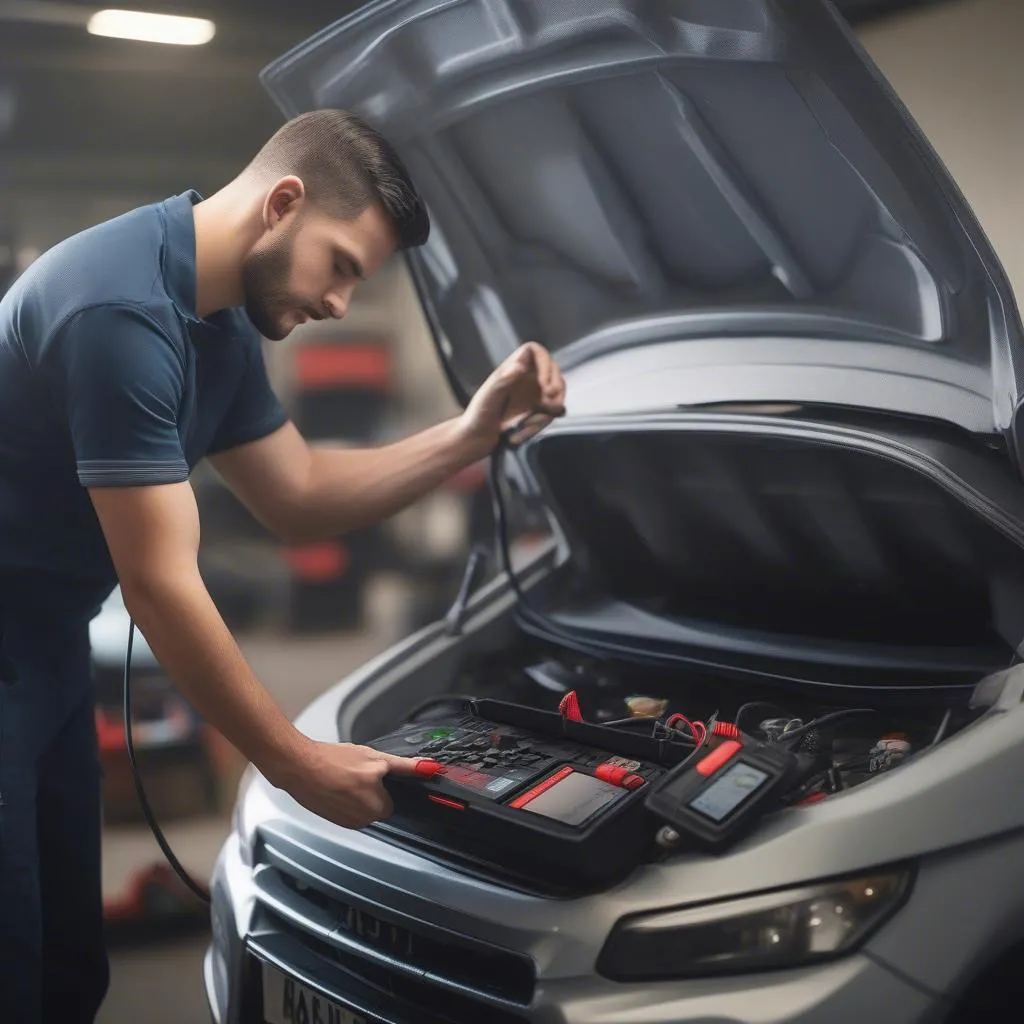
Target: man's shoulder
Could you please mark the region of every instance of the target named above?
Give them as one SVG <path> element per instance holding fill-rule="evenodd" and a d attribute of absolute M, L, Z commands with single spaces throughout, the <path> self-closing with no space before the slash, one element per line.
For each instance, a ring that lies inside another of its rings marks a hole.
<path fill-rule="evenodd" d="M 72 235 L 45 252 L 24 272 L 15 284 L 13 298 L 20 304 L 24 325 L 36 324 L 38 331 L 52 332 L 84 312 L 97 317 L 107 310 L 113 317 L 118 310 L 133 308 L 146 311 L 159 325 L 172 304 L 164 289 L 162 272 L 163 238 L 158 204 L 137 208 Z"/>

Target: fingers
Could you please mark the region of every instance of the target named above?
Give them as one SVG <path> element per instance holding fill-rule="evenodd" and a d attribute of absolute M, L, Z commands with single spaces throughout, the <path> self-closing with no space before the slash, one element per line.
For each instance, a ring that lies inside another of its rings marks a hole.
<path fill-rule="evenodd" d="M 417 772 L 417 765 L 423 762 L 431 763 L 429 758 L 411 758 L 392 755 L 361 745 L 320 743 L 313 745 L 312 754 L 304 764 L 305 772 L 289 790 L 294 799 L 311 811 L 345 828 L 360 829 L 374 822 L 391 816 L 394 811 L 393 801 L 385 786 L 385 778 L 391 771 L 423 775 L 423 771 Z M 438 770 L 431 770 L 430 774 L 438 774 Z"/>
<path fill-rule="evenodd" d="M 421 765 L 435 763 L 428 758 L 412 758 L 380 752 L 378 756 L 379 762 L 385 766 L 385 775 L 388 771 L 403 775 L 424 775 Z"/>
<path fill-rule="evenodd" d="M 394 809 L 392 799 L 383 784 L 383 779 L 392 768 L 382 756 L 368 763 L 375 778 L 375 784 L 371 792 L 365 793 L 363 800 L 364 824 L 390 817 Z M 409 759 L 395 758 L 401 762 Z"/>
<path fill-rule="evenodd" d="M 566 415 L 564 406 L 558 407 L 546 406 L 538 409 L 521 417 L 505 430 L 505 436 L 507 443 L 515 447 L 535 436 L 550 425 L 554 419 Z"/>
<path fill-rule="evenodd" d="M 541 400 L 535 410 L 553 417 L 564 415 L 565 383 L 558 363 L 547 350 L 535 342 L 527 342 L 517 353 L 517 366 L 522 367 L 523 374 L 532 367 L 535 371 Z"/>
<path fill-rule="evenodd" d="M 540 348 L 539 352 L 535 353 L 535 359 L 538 369 L 538 378 L 542 391 L 546 394 L 554 391 L 554 381 L 557 365 L 555 361 L 547 350 Z"/>
<path fill-rule="evenodd" d="M 363 827 L 373 822 L 390 817 L 394 810 L 392 799 L 383 784 L 383 779 L 392 768 L 382 754 L 365 763 L 373 780 L 372 789 L 363 789 L 359 796 L 360 807 L 354 818 L 360 823 L 354 827 Z M 409 760 L 402 758 L 395 758 L 400 761 Z"/>
<path fill-rule="evenodd" d="M 388 819 L 394 812 L 393 802 L 387 792 L 382 789 L 374 800 L 362 802 L 357 808 L 353 808 L 349 805 L 339 814 L 334 817 L 335 823 L 347 828 L 358 830 L 366 827 L 374 822 Z"/>
<path fill-rule="evenodd" d="M 533 349 L 533 343 L 529 343 L 516 350 L 506 362 L 506 376 L 510 379 L 519 379 L 535 368 L 535 355 Z"/>
<path fill-rule="evenodd" d="M 544 429 L 551 423 L 553 419 L 552 415 L 532 414 L 526 422 L 509 436 L 509 443 L 513 446 L 521 445 Z"/>
<path fill-rule="evenodd" d="M 539 363 L 539 373 L 541 393 L 545 412 L 555 416 L 564 414 L 565 385 L 559 364 L 545 351 L 543 358 Z"/>
<path fill-rule="evenodd" d="M 522 345 L 505 360 L 481 390 L 485 398 L 474 400 L 482 405 L 481 415 L 486 415 L 489 420 L 497 420 L 501 441 L 516 446 L 530 439 L 549 425 L 555 419 L 565 415 L 565 382 L 558 363 L 545 348 L 536 342 L 530 341 Z M 405 771 L 412 771 L 407 764 Z"/>
<path fill-rule="evenodd" d="M 552 372 L 549 385 L 544 392 L 545 403 L 550 407 L 555 407 L 561 410 L 560 415 L 564 415 L 566 388 L 563 376 L 559 366 L 555 360 L 551 360 Z"/>

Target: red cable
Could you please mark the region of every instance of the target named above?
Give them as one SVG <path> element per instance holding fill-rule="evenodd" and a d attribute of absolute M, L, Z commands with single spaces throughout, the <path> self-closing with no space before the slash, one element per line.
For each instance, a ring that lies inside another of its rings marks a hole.
<path fill-rule="evenodd" d="M 673 713 L 666 722 L 666 728 L 675 728 L 678 723 L 685 723 L 692 735 L 697 745 L 702 745 L 707 737 L 708 730 L 704 723 L 698 720 L 691 721 L 685 716 L 679 713 Z M 717 720 L 714 725 L 712 735 L 717 736 L 738 739 L 740 735 L 740 730 L 735 724 Z"/>
<path fill-rule="evenodd" d="M 676 724 L 680 722 L 685 723 L 698 746 L 703 742 L 703 739 L 706 735 L 706 729 L 702 723 L 698 721 L 692 721 L 682 714 L 676 713 L 669 717 L 666 723 L 666 728 L 675 728 Z"/>
<path fill-rule="evenodd" d="M 559 710 L 563 717 L 575 721 L 584 721 L 576 693 L 573 689 L 567 693 L 562 699 L 559 704 Z"/>

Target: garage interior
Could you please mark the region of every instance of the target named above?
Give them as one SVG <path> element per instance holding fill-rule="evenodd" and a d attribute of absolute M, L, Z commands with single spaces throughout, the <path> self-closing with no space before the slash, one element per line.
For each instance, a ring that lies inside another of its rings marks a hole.
<path fill-rule="evenodd" d="M 193 188 L 206 196 L 234 174 L 283 120 L 257 79 L 266 63 L 357 6 L 349 0 L 295 0 L 287 5 L 258 0 L 161 1 L 151 10 L 212 20 L 217 32 L 209 45 L 176 47 L 97 37 L 85 29 L 96 5 L 44 0 L 0 0 L 0 294 L 46 249 L 68 235 L 136 206 Z M 273 540 L 245 513 L 211 472 L 201 469 L 193 477 L 203 521 L 201 564 L 209 588 L 253 667 L 289 715 L 296 714 L 325 688 L 409 632 L 443 614 L 455 595 L 467 554 L 490 528 L 482 469 L 464 475 L 388 524 L 329 545 L 285 547 Z M 1024 5 L 1017 0 L 836 0 L 865 46 L 924 130 L 970 201 L 1019 295 L 1024 294 L 1023 78 Z M 266 351 L 274 383 L 307 438 L 368 445 L 413 432 L 456 412 L 406 269 L 397 259 L 362 290 L 344 322 L 309 324 Z M 112 985 L 99 1021 L 195 1024 L 208 1019 L 200 976 L 208 935 L 204 911 L 163 878 L 163 858 L 137 806 L 119 734 L 117 674 L 96 644 L 97 673 L 113 673 L 97 720 L 113 723 L 105 754 L 107 815 L 104 845 L 104 890 L 112 919 Z M 232 749 L 197 721 L 184 743 L 140 749 L 143 777 L 170 844 L 193 875 L 205 879 L 227 831 L 234 792 L 244 766 Z M 154 722 L 164 722 L 172 700 L 154 668 Z M 104 621 L 114 632 L 127 622 L 114 606 Z"/>

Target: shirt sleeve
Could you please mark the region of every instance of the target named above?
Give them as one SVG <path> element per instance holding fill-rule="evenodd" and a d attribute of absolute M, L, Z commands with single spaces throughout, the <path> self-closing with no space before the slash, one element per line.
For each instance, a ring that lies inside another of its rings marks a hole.
<path fill-rule="evenodd" d="M 79 482 L 86 487 L 164 484 L 185 481 L 190 474 L 179 434 L 179 413 L 184 392 L 185 368 L 183 356 L 171 339 L 144 311 L 128 306 L 100 306 L 81 311 L 63 325 L 52 340 L 46 369 L 49 382 L 66 414 Z"/>
<path fill-rule="evenodd" d="M 270 383 L 259 337 L 255 336 L 247 342 L 247 363 L 227 412 L 219 425 L 207 450 L 207 454 L 215 454 L 259 439 L 275 431 L 287 422 L 288 416 Z"/>

